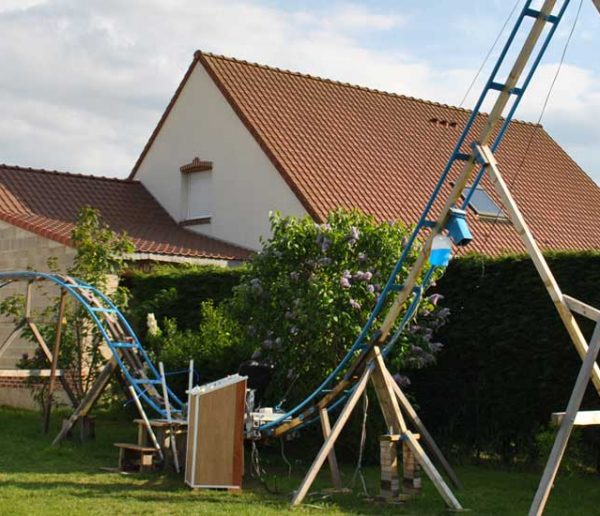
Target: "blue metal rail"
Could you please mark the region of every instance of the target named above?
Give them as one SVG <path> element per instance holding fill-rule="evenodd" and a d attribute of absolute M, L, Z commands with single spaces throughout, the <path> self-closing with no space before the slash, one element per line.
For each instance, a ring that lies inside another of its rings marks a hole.
<path fill-rule="evenodd" d="M 68 293 L 84 308 L 110 350 L 124 378 L 135 390 L 139 398 L 144 401 L 162 418 L 167 417 L 163 395 L 156 387 L 161 384 L 161 377 L 133 329 L 125 317 L 112 300 L 94 286 L 69 276 L 28 271 L 21 272 L 0 272 L 0 289 L 14 281 L 47 281 L 55 284 Z M 182 413 L 184 403 L 168 388 L 169 401 L 173 412 Z"/>

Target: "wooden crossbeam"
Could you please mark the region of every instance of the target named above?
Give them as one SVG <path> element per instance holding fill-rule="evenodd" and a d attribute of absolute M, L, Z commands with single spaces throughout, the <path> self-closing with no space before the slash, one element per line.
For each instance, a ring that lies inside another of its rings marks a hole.
<path fill-rule="evenodd" d="M 587 304 L 580 301 L 570 296 L 564 295 L 563 296 L 568 306 L 572 311 L 577 313 L 585 317 L 594 321 L 600 321 L 600 310 Z"/>
<path fill-rule="evenodd" d="M 328 460 L 332 479 L 332 483 L 335 490 L 342 490 L 342 483 L 339 469 L 334 447 L 329 451 Z M 331 427 L 327 409 L 324 408 L 319 410 L 322 431 L 325 441 L 331 433 Z"/>
<path fill-rule="evenodd" d="M 600 425 L 600 411 L 579 411 L 576 415 L 574 420 L 572 424 L 575 426 L 587 426 Z M 566 414 L 565 412 L 558 412 L 552 414 L 551 419 L 551 424 L 554 426 L 560 426 Z"/>
<path fill-rule="evenodd" d="M 17 378 L 40 377 L 50 377 L 53 373 L 51 369 L 2 369 L 0 372 L 0 377 L 13 377 Z M 60 376 L 64 375 L 64 371 L 56 368 L 55 372 L 56 376 Z"/>
<path fill-rule="evenodd" d="M 61 293 L 55 334 L 55 341 L 52 353 L 51 369 L 51 373 L 45 410 L 44 434 L 47 434 L 49 430 L 50 421 L 52 406 L 53 396 L 55 385 L 55 381 L 56 375 L 54 374 L 57 368 L 62 332 L 63 320 L 66 306 L 67 294 L 66 289 L 61 289 Z"/>

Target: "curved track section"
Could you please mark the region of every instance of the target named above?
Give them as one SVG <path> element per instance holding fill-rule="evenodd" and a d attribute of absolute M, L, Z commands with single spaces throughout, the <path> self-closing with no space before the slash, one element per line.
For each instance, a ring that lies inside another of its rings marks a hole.
<path fill-rule="evenodd" d="M 54 284 L 67 293 L 85 310 L 110 350 L 124 378 L 135 390 L 138 396 L 162 418 L 167 417 L 164 398 L 160 389 L 161 377 L 125 316 L 106 295 L 95 287 L 76 278 L 64 275 L 43 273 L 30 271 L 0 273 L 0 288 L 19 281 L 30 283 L 47 282 Z M 176 413 L 182 411 L 184 404 L 171 390 L 167 389 L 171 410 Z"/>

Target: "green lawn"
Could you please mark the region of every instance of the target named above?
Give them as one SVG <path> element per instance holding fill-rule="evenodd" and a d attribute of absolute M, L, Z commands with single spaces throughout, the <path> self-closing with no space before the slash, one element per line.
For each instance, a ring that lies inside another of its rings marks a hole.
<path fill-rule="evenodd" d="M 269 473 L 276 476 L 280 495 L 269 494 L 257 483 L 249 480 L 242 494 L 236 495 L 211 491 L 190 491 L 176 475 L 156 474 L 128 476 L 100 471 L 100 467 L 116 465 L 116 450 L 111 446 L 114 441 L 134 441 L 134 428 L 126 420 L 103 417 L 97 422 L 97 441 L 82 444 L 68 443 L 56 448 L 49 446 L 55 431 L 48 437 L 42 436 L 40 415 L 30 412 L 0 408 L 0 514 L 7 514 L 176 514 L 242 514 L 271 515 L 288 511 L 289 493 L 297 486 L 312 457 L 308 456 L 299 464 L 295 461 L 292 478 L 288 479 L 277 455 L 266 467 Z M 456 495 L 472 513 L 490 515 L 525 514 L 539 480 L 539 472 L 518 472 L 486 467 L 463 466 L 456 469 L 466 488 Z M 325 498 L 319 495 L 310 497 L 304 506 L 292 512 L 322 514 L 443 514 L 445 507 L 430 484 L 425 482 L 423 495 L 399 507 L 364 500 L 357 488 L 353 494 Z M 599 514 L 600 494 L 597 477 L 569 475 L 559 478 L 546 514 Z M 371 493 L 377 493 L 377 469 L 367 469 L 367 479 Z M 327 477 L 325 473 L 315 486 L 316 490 L 327 486 Z M 345 482 L 352 476 L 352 464 L 344 470 Z M 273 486 L 275 478 L 271 475 L 270 482 Z"/>

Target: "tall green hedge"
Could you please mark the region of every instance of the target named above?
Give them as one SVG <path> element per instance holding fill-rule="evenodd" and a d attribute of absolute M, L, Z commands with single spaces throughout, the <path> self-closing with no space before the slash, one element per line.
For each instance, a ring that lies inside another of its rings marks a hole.
<path fill-rule="evenodd" d="M 176 319 L 178 328 L 182 330 L 189 329 L 196 331 L 201 320 L 200 306 L 203 301 L 212 300 L 217 304 L 224 299 L 231 296 L 233 287 L 239 283 L 243 268 L 229 268 L 209 266 L 159 266 L 149 271 L 131 270 L 124 274 L 121 281 L 132 292 L 128 314 L 137 331 L 144 337 L 146 333 L 146 314 L 152 312 L 160 325 L 165 317 Z"/>
<path fill-rule="evenodd" d="M 461 445 L 474 452 L 492 452 L 508 458 L 521 454 L 534 456 L 539 448 L 535 437 L 547 425 L 551 412 L 564 410 L 581 362 L 537 273 L 528 257 L 514 256 L 494 259 L 473 256 L 454 260 L 436 288 L 445 297 L 443 304 L 451 309 L 450 321 L 437 335 L 446 348 L 439 354 L 437 365 L 413 374 L 411 391 L 421 408 L 423 418 L 437 435 L 449 443 Z M 595 252 L 548 254 L 547 259 L 563 291 L 589 304 L 600 306 L 600 253 Z M 589 321 L 579 319 L 586 338 L 591 335 L 592 327 Z M 597 400 L 588 393 L 588 400 Z"/>

